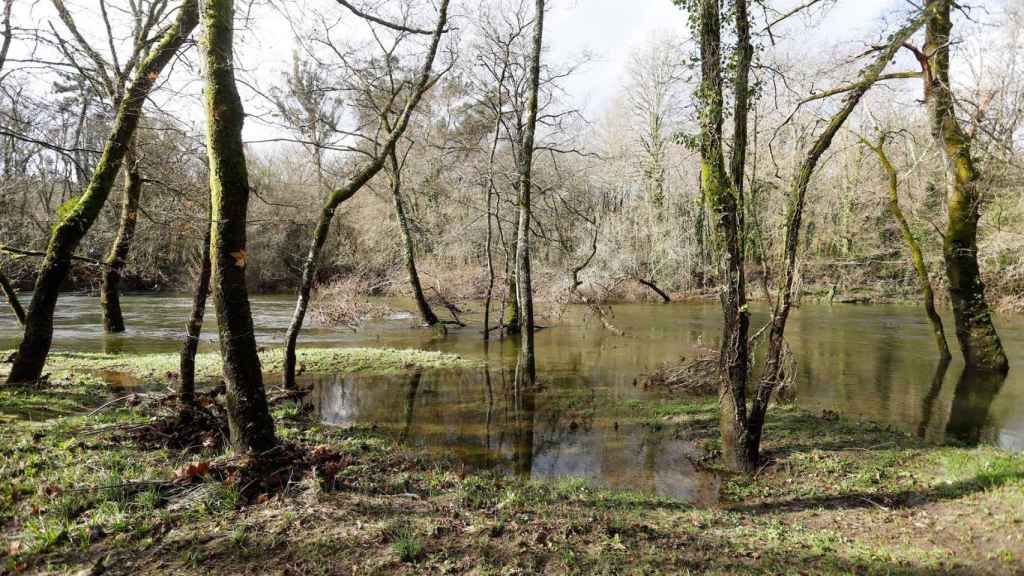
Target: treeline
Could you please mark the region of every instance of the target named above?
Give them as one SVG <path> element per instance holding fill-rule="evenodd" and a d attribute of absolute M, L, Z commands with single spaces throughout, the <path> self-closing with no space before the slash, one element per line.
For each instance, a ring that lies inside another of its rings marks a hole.
<path fill-rule="evenodd" d="M 592 61 L 545 62 L 536 172 L 540 190 L 533 211 L 538 297 L 550 301 L 568 298 L 575 268 L 594 299 L 662 298 L 650 285 L 670 294 L 712 293 L 722 279 L 712 220 L 700 190 L 696 135 L 694 44 L 664 33 L 633 54 L 620 94 L 598 118 L 583 118 L 563 91 L 568 78 Z M 516 142 L 526 107 L 522 86 L 526 73 L 529 6 L 498 3 L 467 6 L 475 22 L 452 54 L 451 70 L 423 97 L 399 146 L 404 212 L 427 292 L 442 289 L 464 299 L 486 297 L 488 227 L 502 287 L 515 223 Z M 898 133 L 889 143 L 910 223 L 931 262 L 939 262 L 946 205 L 941 162 L 930 136 L 918 82 L 894 78 L 872 95 L 839 134 L 809 193 L 798 282 L 801 293 L 855 301 L 905 299 L 917 292 L 896 222 L 886 208 L 887 178 L 859 137 L 881 129 Z M 268 88 L 251 112 L 271 118 L 280 142 L 248 145 L 254 195 L 249 222 L 253 235 L 248 283 L 259 292 L 292 291 L 301 282 L 303 257 L 326 192 L 324 175 L 349 173 L 361 159 L 332 127 L 344 118 L 354 86 L 333 86 L 343 67 L 296 52 L 294 68 Z M 989 17 L 999 28 L 968 22 L 954 56 L 965 70 L 956 82 L 958 110 L 974 136 L 973 149 L 985 181 L 979 241 L 981 266 L 997 309 L 1021 309 L 1024 289 L 1024 245 L 1016 224 L 1021 216 L 1020 81 L 1007 71 L 1020 66 L 1021 14 L 1008 5 Z M 112 115 L 104 97 L 91 93 L 85 79 L 72 76 L 55 82 L 57 99 L 6 89 L 1 242 L 7 246 L 41 252 L 60 208 L 79 193 L 83 178 L 94 166 Z M 198 259 L 206 189 L 202 126 L 153 110 L 143 117 L 136 144 L 138 172 L 145 183 L 135 234 L 123 273 L 126 290 L 189 290 Z M 839 96 L 817 98 L 853 77 L 855 65 L 841 65 L 822 79 L 822 64 L 779 51 L 759 52 L 750 128 L 749 212 L 753 236 L 748 264 L 755 279 L 764 273 L 758 253 L 777 251 L 783 228 L 786 180 L 795 168 L 797 150 Z M 374 293 L 407 293 L 404 247 L 387 168 L 369 182 L 370 191 L 347 202 L 327 237 L 317 283 L 343 279 L 359 290 Z M 121 206 L 113 201 L 105 206 L 79 256 L 103 261 L 119 232 Z M 101 266 L 75 265 L 65 288 L 99 290 L 104 275 Z M 4 258 L 4 272 L 21 288 L 30 288 L 37 263 L 30 258 Z M 502 126 L 495 132 L 495 108 L 500 106 Z M 785 46 L 786 21 L 778 25 Z M 940 288 L 945 275 L 933 275 Z"/>

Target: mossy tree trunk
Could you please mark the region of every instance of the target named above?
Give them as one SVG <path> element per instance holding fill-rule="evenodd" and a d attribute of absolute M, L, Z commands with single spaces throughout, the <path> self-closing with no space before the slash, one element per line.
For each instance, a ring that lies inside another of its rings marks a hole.
<path fill-rule="evenodd" d="M 977 232 L 982 197 L 978 189 L 978 175 L 971 152 L 971 137 L 965 133 L 956 117 L 950 82 L 950 46 L 952 25 L 951 16 L 952 0 L 927 0 L 929 16 L 923 53 L 925 74 L 925 95 L 933 136 L 942 152 L 945 162 L 948 205 L 948 222 L 944 242 L 944 254 L 949 294 L 954 313 L 957 337 L 967 365 L 975 370 L 1008 371 L 1009 363 L 993 322 L 978 264 Z"/>
<path fill-rule="evenodd" d="M 266 399 L 245 278 L 247 210 L 250 192 L 242 136 L 244 112 L 235 81 L 233 57 L 234 0 L 205 0 L 203 10 L 205 38 L 204 70 L 206 81 L 207 146 L 210 172 L 211 226 L 210 251 L 213 293 L 218 322 L 223 379 L 226 385 L 226 399 L 231 445 L 236 453 L 260 453 L 276 446 L 275 430 Z"/>
<path fill-rule="evenodd" d="M 442 0 L 439 10 L 438 18 L 423 65 L 402 111 L 379 150 L 370 162 L 358 169 L 345 185 L 332 192 L 324 203 L 312 241 L 303 266 L 303 273 L 295 308 L 285 339 L 283 385 L 290 389 L 295 389 L 296 355 L 297 340 L 307 312 L 321 251 L 328 235 L 335 211 L 342 203 L 350 198 L 383 169 L 387 159 L 406 130 L 412 113 L 425 93 L 433 84 L 431 72 L 441 39 L 447 25 L 447 12 L 449 0 Z"/>
<path fill-rule="evenodd" d="M 391 187 L 396 217 L 398 222 L 403 242 L 403 257 L 408 279 L 418 311 L 423 322 L 428 326 L 432 327 L 440 322 L 431 308 L 423 291 L 415 261 L 415 248 L 401 193 L 401 165 L 398 159 L 396 149 L 391 149 L 389 156 Z"/>
<path fill-rule="evenodd" d="M 876 58 L 860 72 L 860 80 L 839 90 L 830 91 L 816 97 L 845 93 L 839 108 L 812 144 L 798 168 L 792 182 L 786 216 L 783 276 L 779 295 L 776 300 L 770 324 L 765 365 L 749 414 L 746 459 L 758 463 L 760 459 L 760 443 L 766 414 L 772 393 L 784 378 L 785 328 L 792 307 L 801 227 L 806 196 L 812 177 L 820 159 L 829 148 L 834 138 L 870 88 L 879 81 L 885 68 L 893 59 L 896 53 L 925 23 L 926 16 L 923 12 L 890 37 L 887 44 L 876 52 Z"/>
<path fill-rule="evenodd" d="M 210 283 L 211 271 L 210 247 L 211 243 L 211 223 L 208 216 L 202 249 L 199 272 L 193 294 L 193 298 L 189 321 L 186 326 L 185 340 L 180 355 L 179 374 L 179 401 L 186 410 L 195 405 L 195 360 L 201 335 Z"/>
<path fill-rule="evenodd" d="M 536 0 L 531 51 L 529 65 L 527 115 L 519 161 L 519 214 L 516 256 L 516 289 L 519 303 L 522 368 L 523 382 L 529 385 L 535 384 L 536 372 L 534 341 L 535 322 L 534 317 L 531 269 L 530 238 L 532 178 L 533 157 L 538 109 L 540 66 L 543 39 L 545 0 Z"/>
<path fill-rule="evenodd" d="M 746 386 L 749 369 L 747 340 L 749 329 L 749 315 L 746 306 L 743 237 L 739 189 L 727 173 L 722 145 L 723 108 L 724 104 L 721 68 L 721 25 L 719 0 L 701 0 L 699 8 L 699 25 L 701 60 L 700 111 L 701 184 L 704 197 L 714 213 L 718 234 L 724 247 L 726 284 L 721 297 L 724 318 L 720 357 L 719 413 L 723 463 L 733 470 L 749 470 L 757 463 L 745 461 L 745 439 L 747 434 Z M 749 74 L 749 28 L 746 23 L 746 0 L 738 0 L 736 4 L 741 42 L 737 71 L 738 76 Z M 742 181 L 745 151 L 734 150 L 734 177 Z M 737 98 L 738 114 L 746 116 L 747 96 L 744 90 L 741 98 Z M 735 145 L 745 148 L 745 141 Z M 741 88 L 741 82 L 735 82 L 736 87 Z M 737 137 L 746 135 L 741 131 Z"/>
<path fill-rule="evenodd" d="M 13 313 L 14 313 L 20 324 L 24 325 L 26 320 L 26 315 L 24 309 L 21 304 L 16 291 L 13 285 L 7 277 L 0 270 L 0 288 L 3 292 Z"/>
<path fill-rule="evenodd" d="M 175 20 L 148 56 L 138 67 L 135 75 L 118 107 L 111 132 L 106 141 L 100 159 L 85 191 L 77 200 L 71 210 L 54 226 L 45 256 L 37 274 L 33 295 L 26 318 L 24 335 L 18 349 L 7 383 L 36 381 L 40 376 L 52 341 L 53 317 L 61 284 L 66 279 L 74 252 L 95 221 L 109 195 L 135 132 L 144 102 L 165 67 L 183 45 L 198 21 L 198 0 L 185 0 Z"/>
<path fill-rule="evenodd" d="M 899 203 L 898 184 L 898 175 L 885 150 L 886 137 L 883 132 L 876 145 L 862 139 L 863 143 L 874 151 L 887 175 L 889 191 L 888 207 L 899 227 L 902 236 L 910 251 L 913 265 L 921 286 L 923 301 L 927 316 L 932 326 L 933 333 L 939 353 L 941 358 L 948 360 L 951 356 L 945 335 L 942 319 L 936 311 L 933 292 L 928 267 L 924 260 L 920 245 L 913 233 Z"/>
<path fill-rule="evenodd" d="M 124 186 L 121 212 L 117 231 L 105 261 L 106 265 L 101 286 L 101 304 L 104 330 L 109 333 L 118 333 L 126 331 L 120 300 L 120 285 L 137 224 L 140 200 L 143 188 L 143 179 L 138 165 L 137 148 L 133 140 L 126 153 L 123 167 L 124 177 Z"/>

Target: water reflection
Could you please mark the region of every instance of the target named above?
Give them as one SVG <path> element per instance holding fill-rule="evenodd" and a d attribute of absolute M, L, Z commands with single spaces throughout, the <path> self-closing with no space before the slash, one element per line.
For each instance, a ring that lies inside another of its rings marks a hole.
<path fill-rule="evenodd" d="M 919 438 L 935 441 L 935 434 L 930 432 L 934 413 L 936 409 L 936 405 L 942 390 L 946 375 L 951 363 L 951 358 L 940 358 L 937 364 L 928 389 L 927 393 L 924 397 L 921 410 L 922 416 L 916 432 Z"/>
<path fill-rule="evenodd" d="M 414 446 L 458 459 L 468 470 L 493 470 L 535 479 L 582 478 L 599 485 L 633 489 L 708 505 L 716 499 L 718 489 L 713 479 L 698 470 L 692 463 L 693 449 L 687 442 L 634 422 L 615 399 L 615 392 L 573 373 L 545 378 L 543 388 L 517 386 L 515 369 L 483 369 L 471 372 L 430 372 L 391 376 L 363 376 L 305 377 L 314 387 L 310 400 L 326 422 L 336 425 L 373 426 L 393 434 Z"/>
<path fill-rule="evenodd" d="M 949 420 L 946 426 L 946 435 L 968 445 L 976 445 L 982 442 L 991 443 L 998 443 L 997 432 L 991 417 L 991 408 L 1007 377 L 1005 374 L 965 369 L 958 380 Z"/>

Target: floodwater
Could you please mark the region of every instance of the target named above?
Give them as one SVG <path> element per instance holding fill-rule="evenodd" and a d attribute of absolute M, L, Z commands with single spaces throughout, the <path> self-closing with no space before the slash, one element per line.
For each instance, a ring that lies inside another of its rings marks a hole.
<path fill-rule="evenodd" d="M 626 336 L 613 335 L 581 307 L 567 307 L 538 321 L 547 327 L 535 337 L 542 390 L 527 394 L 512 385 L 516 348 L 514 341 L 496 341 L 485 347 L 477 327 L 454 330 L 445 338 L 419 328 L 399 301 L 387 302 L 399 311 L 387 319 L 370 322 L 358 331 L 309 327 L 299 345 L 402 347 L 444 351 L 486 361 L 487 369 L 380 376 L 331 375 L 314 377 L 313 403 L 326 422 L 339 425 L 375 426 L 398 435 L 410 444 L 458 458 L 468 468 L 486 468 L 538 478 L 581 477 L 602 485 L 642 490 L 694 501 L 714 500 L 715 485 L 691 464 L 692 447 L 665 429 L 629 421 L 629 402 L 652 397 L 636 383 L 638 376 L 666 362 L 718 343 L 721 310 L 715 303 L 631 304 L 615 305 L 613 322 Z M 988 443 L 1015 450 L 1024 450 L 1024 316 L 1002 316 L 997 323 L 1013 368 L 1006 379 L 965 374 L 959 359 L 941 367 L 923 311 L 914 306 L 804 305 L 791 316 L 787 336 L 798 363 L 795 402 L 807 408 L 888 424 L 936 442 Z M 177 351 L 191 301 L 185 297 L 136 295 L 123 298 L 129 332 L 122 335 L 103 335 L 97 297 L 64 295 L 60 300 L 54 338 L 54 350 L 129 353 Z M 258 342 L 267 346 L 280 344 L 292 310 L 291 297 L 255 297 L 253 307 Z M 20 332 L 11 314 L 0 314 L 0 349 L 16 347 Z M 215 331 L 208 325 L 201 349 L 215 349 Z M 751 323 L 755 329 L 768 319 L 764 310 L 755 309 Z M 479 322 L 471 309 L 463 319 Z"/>

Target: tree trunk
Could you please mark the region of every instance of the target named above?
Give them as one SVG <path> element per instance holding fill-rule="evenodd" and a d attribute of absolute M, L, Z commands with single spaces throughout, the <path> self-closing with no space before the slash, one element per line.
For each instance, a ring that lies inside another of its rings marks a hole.
<path fill-rule="evenodd" d="M 104 146 L 103 153 L 86 189 L 71 211 L 54 227 L 45 257 L 40 266 L 25 325 L 25 331 L 8 378 L 7 383 L 30 382 L 40 378 L 52 341 L 53 317 L 60 287 L 66 278 L 73 253 L 98 216 L 109 195 L 137 126 L 143 105 L 151 89 L 165 67 L 185 42 L 198 20 L 198 0 L 184 0 L 175 20 L 145 61 L 140 66 L 118 108 L 112 129 Z"/>
<path fill-rule="evenodd" d="M 914 268 L 920 282 L 926 314 L 932 326 L 934 337 L 941 358 L 948 360 L 951 356 L 945 335 L 943 323 L 935 308 L 934 295 L 927 265 L 924 260 L 919 243 L 913 233 L 899 203 L 898 190 L 898 178 L 897 173 L 885 151 L 885 137 L 883 133 L 877 146 L 864 141 L 876 154 L 886 173 L 889 181 L 889 209 L 900 228 L 901 234 L 909 248 Z"/>
<path fill-rule="evenodd" d="M 438 323 L 438 318 L 432 310 L 423 292 L 415 262 L 415 249 L 401 195 L 401 167 L 398 161 L 396 152 L 393 148 L 389 154 L 390 166 L 391 187 L 396 215 L 398 221 L 403 241 L 403 256 L 408 278 L 420 317 L 426 325 L 432 327 Z"/>
<path fill-rule="evenodd" d="M 266 399 L 245 278 L 247 210 L 250 192 L 242 136 L 244 113 L 235 82 L 233 58 L 234 0 L 205 0 L 203 9 L 206 49 L 204 67 L 206 81 L 207 145 L 210 171 L 211 217 L 212 222 L 210 248 L 213 294 L 217 314 L 230 437 L 233 450 L 239 454 L 264 452 L 276 446 L 275 430 Z"/>
<path fill-rule="evenodd" d="M 945 430 L 947 438 L 953 438 L 966 445 L 973 446 L 982 442 L 986 429 L 991 433 L 990 423 L 992 406 L 1007 378 L 1006 373 L 989 370 L 976 370 L 966 365 L 957 383 Z"/>
<path fill-rule="evenodd" d="M 636 277 L 637 282 L 655 292 L 661 299 L 665 303 L 671 303 L 671 298 L 666 292 L 656 285 L 656 283 L 652 281 L 646 280 L 640 277 Z"/>
<path fill-rule="evenodd" d="M 495 221 L 500 228 L 501 224 L 497 217 L 494 201 L 496 195 L 495 172 L 495 159 L 501 131 L 502 109 L 502 89 L 508 68 L 507 57 L 498 80 L 497 100 L 495 107 L 495 118 L 492 141 L 488 161 L 488 176 L 486 200 L 487 204 L 486 253 L 488 273 L 488 285 L 485 298 L 483 329 L 483 341 L 490 341 L 490 316 L 493 293 L 496 276 L 494 264 L 493 243 L 493 229 Z"/>
<path fill-rule="evenodd" d="M 925 76 L 925 95 L 933 136 L 942 152 L 945 162 L 948 204 L 948 221 L 944 244 L 944 252 L 949 293 L 954 312 L 957 337 L 967 365 L 973 369 L 1006 372 L 1010 368 L 1001 341 L 993 324 L 978 263 L 977 230 L 981 197 L 977 185 L 979 176 L 972 158 L 970 137 L 964 132 L 955 116 L 954 101 L 950 86 L 950 36 L 952 25 L 950 15 L 952 0 L 928 0 L 927 7 L 929 13 L 924 50 L 927 60 Z"/>
<path fill-rule="evenodd" d="M 534 341 L 534 318 L 531 267 L 530 240 L 532 169 L 536 122 L 537 124 L 540 65 L 543 37 L 543 29 L 545 0 L 536 0 L 534 25 L 528 84 L 527 115 L 520 160 L 518 241 L 516 258 L 517 266 L 517 291 L 520 308 L 521 334 L 521 353 L 523 361 L 523 375 L 525 384 L 533 386 L 536 380 L 536 371 Z"/>
<path fill-rule="evenodd" d="M 380 150 L 370 163 L 360 168 L 344 186 L 334 191 L 325 202 L 303 268 L 303 274 L 293 315 L 286 335 L 283 382 L 285 388 L 295 389 L 296 353 L 297 341 L 307 310 L 321 250 L 325 242 L 337 207 L 356 193 L 384 167 L 384 163 L 407 128 L 410 116 L 431 84 L 431 68 L 447 23 L 447 12 L 449 0 L 442 0 L 439 10 L 438 20 L 432 36 L 431 44 L 418 77 L 417 82 L 401 114 Z"/>
<path fill-rule="evenodd" d="M 186 336 L 180 355 L 180 375 L 179 400 L 183 407 L 189 408 L 195 405 L 195 359 L 200 339 L 210 284 L 211 268 L 210 248 L 211 242 L 211 223 L 208 216 L 206 226 L 199 273 L 193 295 L 193 301 L 189 321 L 186 327 Z"/>
<path fill-rule="evenodd" d="M 101 289 L 101 302 L 104 330 L 109 333 L 118 333 L 126 331 L 120 303 L 120 283 L 135 231 L 143 182 L 136 155 L 136 146 L 133 140 L 126 153 L 123 169 L 125 176 L 125 181 L 119 226 L 115 238 L 105 261 L 107 265 L 105 269 Z"/>
<path fill-rule="evenodd" d="M 733 470 L 750 471 L 758 463 L 749 459 L 745 450 L 747 430 L 746 387 L 749 369 L 747 339 L 749 323 L 745 291 L 743 237 L 739 191 L 727 174 L 722 148 L 723 94 L 721 71 L 721 28 L 719 0 L 702 0 L 700 7 L 700 38 L 702 73 L 700 90 L 701 118 L 701 181 L 703 193 L 715 215 L 717 230 L 725 249 L 726 263 L 726 286 L 721 296 L 724 318 L 720 357 L 721 378 L 719 388 L 720 432 L 723 464 Z M 741 45 L 737 77 L 749 73 L 749 46 L 743 47 L 744 42 L 749 43 L 749 32 L 746 20 L 746 0 L 740 0 L 736 3 Z M 737 99 L 744 104 L 742 110 L 737 109 L 737 114 L 746 115 L 746 94 Z M 736 150 L 733 158 L 745 163 L 743 150 Z M 744 167 L 740 163 L 737 176 L 742 181 Z M 736 147 L 745 148 L 745 141 L 736 141 Z M 745 131 L 735 134 L 745 138 Z"/>
<path fill-rule="evenodd" d="M 10 307 L 21 325 L 25 325 L 26 317 L 25 312 L 21 304 L 14 287 L 6 276 L 0 270 L 0 289 L 2 289 Z"/>
<path fill-rule="evenodd" d="M 759 448 L 765 417 L 772 393 L 776 387 L 785 377 L 783 364 L 785 347 L 785 328 L 792 305 L 797 268 L 798 248 L 806 193 L 815 169 L 820 159 L 830 146 L 834 138 L 864 96 L 878 80 L 901 46 L 906 43 L 925 22 L 926 16 L 922 13 L 891 37 L 884 49 L 879 50 L 875 59 L 861 71 L 860 80 L 848 89 L 838 111 L 831 118 L 825 129 L 815 140 L 795 174 L 787 209 L 784 248 L 784 277 L 772 316 L 768 338 L 768 349 L 765 359 L 765 367 L 750 411 L 747 440 L 747 459 L 756 462 L 760 460 Z"/>

